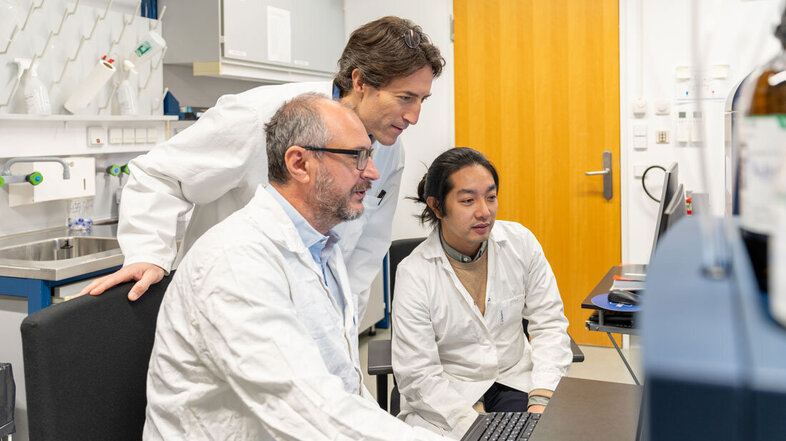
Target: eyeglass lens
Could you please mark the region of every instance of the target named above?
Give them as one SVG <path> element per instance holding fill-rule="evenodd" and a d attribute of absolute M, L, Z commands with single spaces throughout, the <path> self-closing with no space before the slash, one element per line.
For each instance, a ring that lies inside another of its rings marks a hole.
<path fill-rule="evenodd" d="M 372 149 L 364 149 L 360 150 L 357 158 L 357 169 L 362 171 L 367 167 L 368 160 L 372 153 Z"/>
<path fill-rule="evenodd" d="M 420 34 L 416 32 L 412 29 L 409 29 L 403 36 L 406 44 L 409 48 L 414 49 L 418 47 L 421 42 L 421 38 Z"/>

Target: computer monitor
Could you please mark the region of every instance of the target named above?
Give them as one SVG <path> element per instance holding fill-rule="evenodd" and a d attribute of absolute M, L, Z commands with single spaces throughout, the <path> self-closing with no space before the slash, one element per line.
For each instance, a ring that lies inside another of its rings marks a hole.
<path fill-rule="evenodd" d="M 678 169 L 678 163 L 674 162 L 666 169 L 663 180 L 663 184 L 656 219 L 654 237 L 652 245 L 651 256 L 655 251 L 659 237 L 665 232 L 668 227 L 667 220 L 664 215 L 668 206 L 678 189 L 679 182 Z"/>
<path fill-rule="evenodd" d="M 666 226 L 666 230 L 670 229 L 680 219 L 687 215 L 687 209 L 685 201 L 685 194 L 682 183 L 680 184 L 677 190 L 669 202 L 664 214 Z"/>

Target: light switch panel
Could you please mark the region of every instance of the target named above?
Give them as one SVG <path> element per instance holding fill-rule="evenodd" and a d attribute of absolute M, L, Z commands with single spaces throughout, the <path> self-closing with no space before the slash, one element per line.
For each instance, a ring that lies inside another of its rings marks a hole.
<path fill-rule="evenodd" d="M 123 132 L 122 128 L 110 128 L 109 131 L 109 143 L 112 144 L 122 144 L 123 142 Z"/>
<path fill-rule="evenodd" d="M 135 133 L 135 143 L 139 143 L 138 144 L 147 142 L 147 129 L 145 128 L 136 128 L 134 129 Z"/>
<path fill-rule="evenodd" d="M 154 128 L 147 128 L 146 133 L 147 131 L 147 143 L 154 144 L 158 143 L 158 129 Z"/>
<path fill-rule="evenodd" d="M 99 147 L 106 144 L 106 129 L 103 127 L 87 127 L 87 142 L 88 146 L 93 147 Z"/>
<path fill-rule="evenodd" d="M 131 144 L 135 143 L 135 129 L 133 128 L 123 128 L 123 143 L 126 144 Z"/>

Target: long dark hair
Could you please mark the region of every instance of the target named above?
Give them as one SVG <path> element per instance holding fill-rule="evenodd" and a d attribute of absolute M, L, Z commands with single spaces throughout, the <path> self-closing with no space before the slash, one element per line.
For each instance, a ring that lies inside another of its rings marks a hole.
<path fill-rule="evenodd" d="M 426 202 L 428 197 L 434 197 L 436 204 L 435 208 L 444 214 L 444 202 L 447 195 L 453 188 L 451 177 L 455 172 L 465 167 L 476 165 L 481 165 L 491 173 L 498 191 L 499 189 L 499 181 L 498 174 L 493 164 L 481 153 L 471 148 L 465 147 L 456 147 L 448 150 L 439 155 L 432 163 L 418 185 L 418 196 L 413 199 L 424 204 L 425 208 L 419 216 L 421 224 L 438 225 L 439 219 L 436 214 Z"/>

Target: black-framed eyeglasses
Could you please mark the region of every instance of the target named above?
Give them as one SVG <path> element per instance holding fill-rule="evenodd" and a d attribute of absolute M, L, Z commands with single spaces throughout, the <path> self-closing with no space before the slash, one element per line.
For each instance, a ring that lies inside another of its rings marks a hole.
<path fill-rule="evenodd" d="M 361 171 L 365 170 L 369 159 L 373 156 L 374 148 L 373 146 L 368 148 L 358 149 L 340 149 L 309 146 L 303 146 L 304 149 L 311 151 L 319 151 L 339 154 L 352 155 L 357 158 L 356 165 L 357 170 Z"/>
<path fill-rule="evenodd" d="M 416 49 L 421 42 L 421 34 L 412 29 L 410 29 L 402 35 L 407 46 L 412 49 Z"/>

